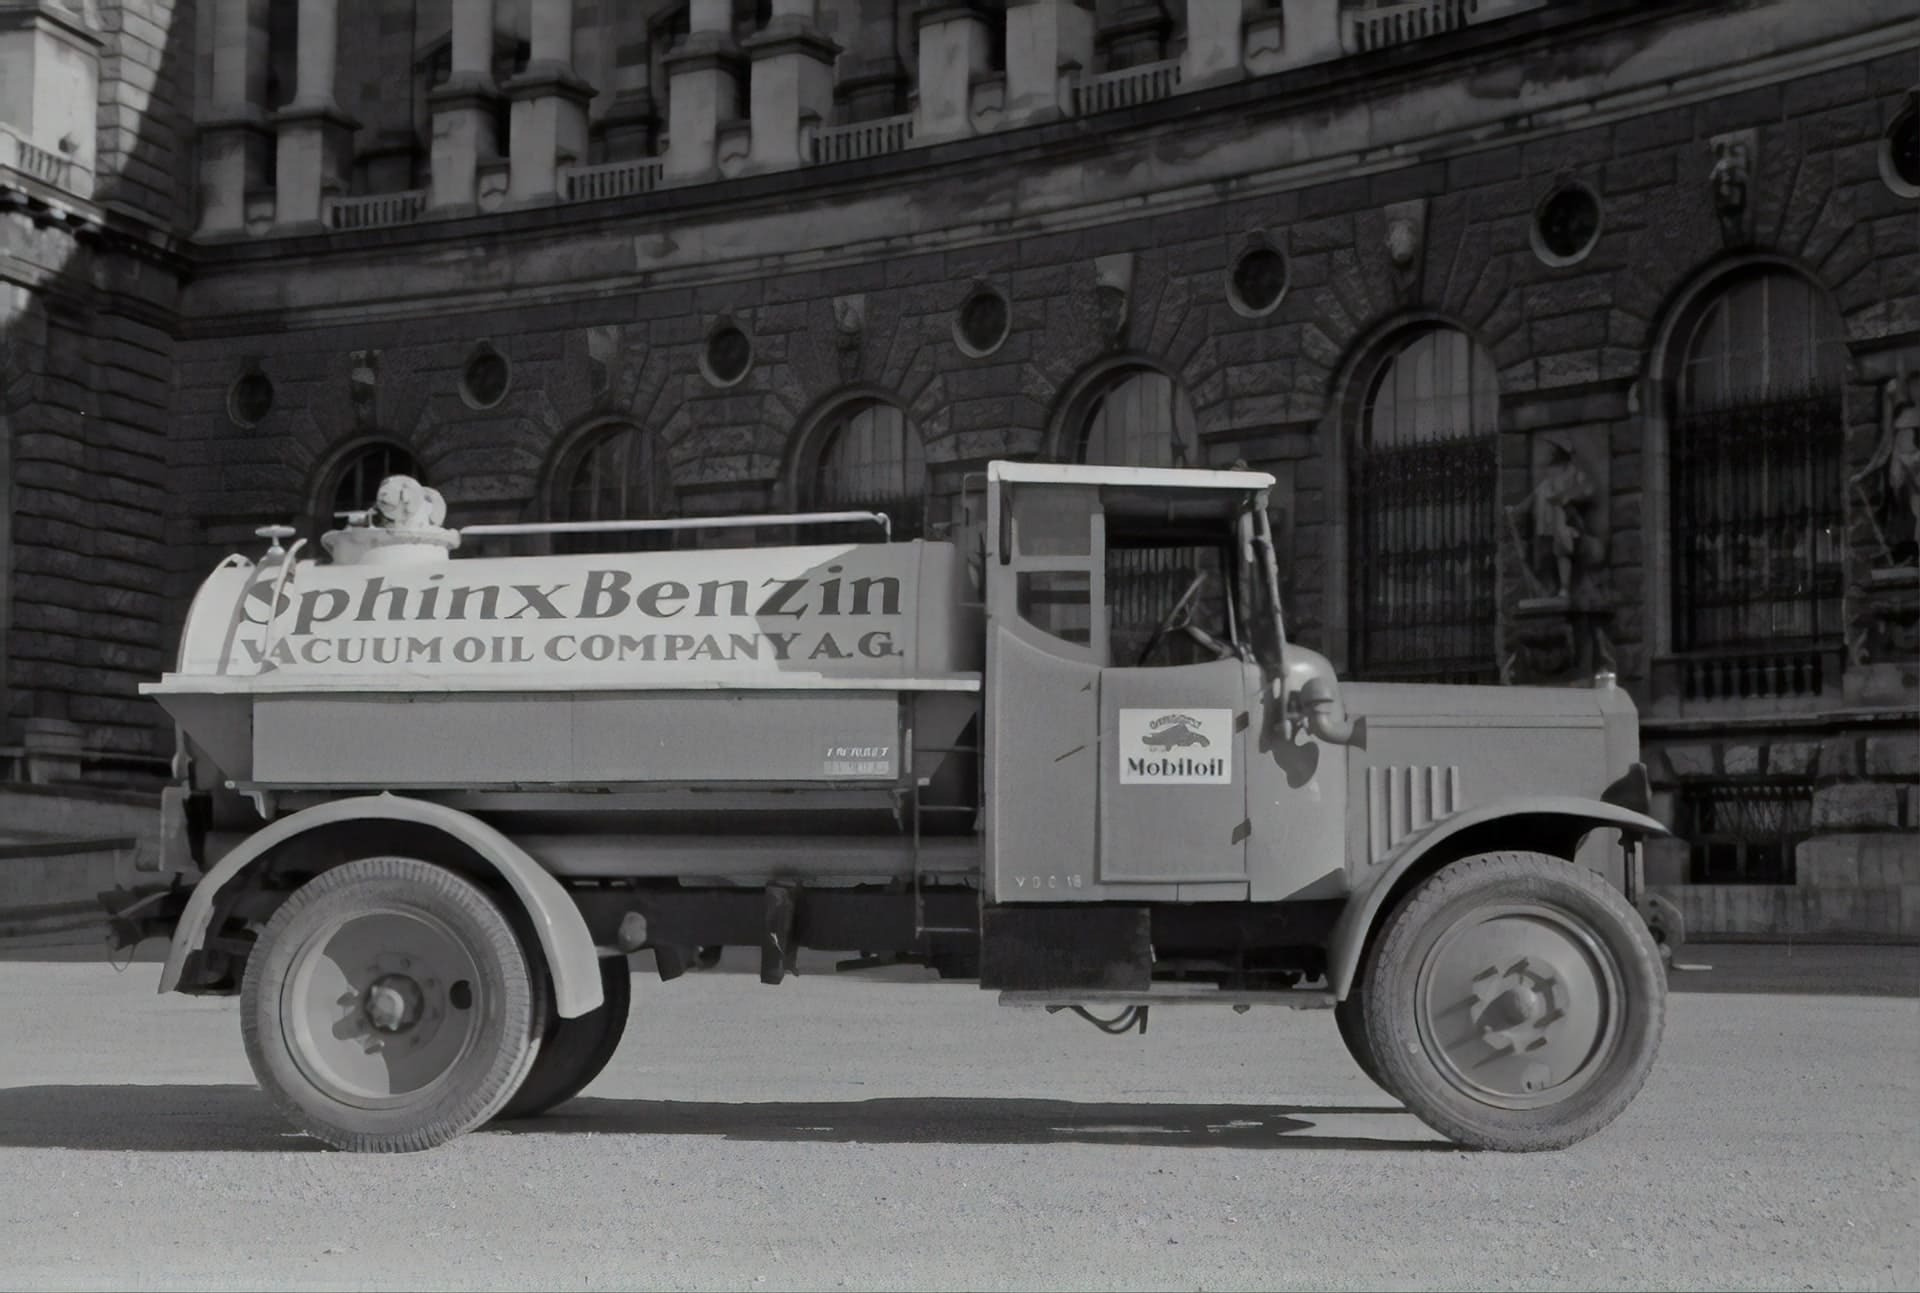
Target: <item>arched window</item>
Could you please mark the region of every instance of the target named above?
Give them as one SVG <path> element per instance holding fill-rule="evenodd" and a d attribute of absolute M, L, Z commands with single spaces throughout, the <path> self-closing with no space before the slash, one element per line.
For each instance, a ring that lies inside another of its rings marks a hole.
<path fill-rule="evenodd" d="M 882 401 L 861 401 L 837 411 L 821 439 L 805 490 L 806 506 L 819 511 L 872 510 L 888 514 L 894 538 L 920 537 L 924 530 L 928 478 L 922 440 L 900 409 Z M 876 541 L 880 535 L 870 524 L 846 527 L 810 528 L 800 535 L 802 542 Z"/>
<path fill-rule="evenodd" d="M 1109 651 L 1113 663 L 1120 666 L 1188 664 L 1208 658 L 1185 634 L 1167 635 L 1144 657 L 1154 629 L 1198 574 L 1209 576 L 1195 607 L 1196 621 L 1209 626 L 1225 625 L 1229 562 L 1221 549 L 1170 540 L 1164 529 L 1130 533 L 1109 520 L 1106 564 Z M 1201 465 L 1194 414 L 1187 396 L 1170 377 L 1152 369 L 1122 369 L 1088 404 L 1076 435 L 1076 459 L 1084 464 L 1141 467 L 1196 467 Z"/>
<path fill-rule="evenodd" d="M 1496 681 L 1497 446 L 1499 395 L 1494 364 L 1484 349 L 1459 330 L 1436 326 L 1406 336 L 1371 376 L 1360 413 L 1349 476 L 1353 582 L 1352 671 L 1355 677 L 1380 680 L 1483 682 Z"/>
<path fill-rule="evenodd" d="M 365 511 L 374 505 L 379 484 L 389 476 L 404 475 L 428 485 L 417 461 L 405 447 L 389 442 L 375 442 L 358 447 L 346 455 L 335 467 L 329 483 L 319 494 L 323 504 L 322 514 L 317 518 L 316 534 L 345 526 L 345 513 Z"/>
<path fill-rule="evenodd" d="M 1846 358 L 1843 322 L 1822 294 L 1796 273 L 1770 270 L 1740 276 L 1715 295 L 1683 330 L 1668 443 L 1673 645 L 1676 653 L 1697 657 L 1682 673 L 1688 698 L 1819 693 L 1819 650 L 1841 640 L 1844 421 L 1841 394 Z"/>
<path fill-rule="evenodd" d="M 1199 458 L 1195 420 L 1191 405 L 1170 377 L 1151 369 L 1128 369 L 1092 401 L 1078 430 L 1074 457 L 1081 463 L 1118 466 L 1173 467 L 1197 466 Z"/>
<path fill-rule="evenodd" d="M 657 436 L 630 425 L 617 424 L 587 436 L 565 459 L 558 477 L 553 509 L 557 520 L 580 522 L 670 518 L 676 510 L 667 455 Z M 555 534 L 554 549 L 560 552 L 661 551 L 674 546 L 675 531 L 634 531 L 593 534 Z"/>

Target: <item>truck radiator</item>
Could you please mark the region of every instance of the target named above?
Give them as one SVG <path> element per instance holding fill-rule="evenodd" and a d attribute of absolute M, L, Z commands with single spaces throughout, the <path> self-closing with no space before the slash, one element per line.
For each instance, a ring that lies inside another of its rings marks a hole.
<path fill-rule="evenodd" d="M 1379 863 L 1405 838 L 1464 807 L 1460 768 L 1456 765 L 1415 765 L 1411 766 L 1376 766 L 1367 768 L 1367 790 L 1370 862 Z"/>

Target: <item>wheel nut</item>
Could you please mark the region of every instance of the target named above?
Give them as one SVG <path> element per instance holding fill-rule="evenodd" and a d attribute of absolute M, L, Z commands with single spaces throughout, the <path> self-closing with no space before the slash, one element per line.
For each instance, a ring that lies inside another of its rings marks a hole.
<path fill-rule="evenodd" d="M 1481 1017 L 1481 1026 L 1494 1030 L 1505 1030 L 1530 1022 L 1542 1014 L 1542 1003 L 1539 995 L 1531 987 L 1520 985 L 1508 989 L 1490 1003 Z"/>
<path fill-rule="evenodd" d="M 366 1008 L 369 1019 L 376 1027 L 386 1031 L 393 1031 L 399 1027 L 405 1013 L 405 1002 L 398 991 L 386 985 L 377 985 L 368 992 Z"/>

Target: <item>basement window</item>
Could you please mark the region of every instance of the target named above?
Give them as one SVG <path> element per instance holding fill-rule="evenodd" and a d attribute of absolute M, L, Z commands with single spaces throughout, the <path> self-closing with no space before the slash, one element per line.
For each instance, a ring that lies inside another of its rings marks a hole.
<path fill-rule="evenodd" d="M 1743 778 L 1706 778 L 1684 781 L 1680 786 L 1678 834 L 1690 845 L 1690 882 L 1697 884 L 1794 884 L 1796 847 L 1811 835 L 1813 783 L 1806 778 L 1759 776 Z"/>

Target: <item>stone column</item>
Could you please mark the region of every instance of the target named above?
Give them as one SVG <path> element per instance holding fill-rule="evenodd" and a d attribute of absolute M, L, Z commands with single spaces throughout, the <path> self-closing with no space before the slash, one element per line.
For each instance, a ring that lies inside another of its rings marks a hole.
<path fill-rule="evenodd" d="M 587 107 L 595 92 L 573 69 L 573 0 L 531 0 L 532 33 L 529 66 L 504 88 L 512 101 L 509 154 L 511 161 L 509 196 L 517 201 L 554 196 L 558 168 L 562 157 L 571 162 L 585 162 L 588 153 Z"/>
<path fill-rule="evenodd" d="M 1172 25 L 1168 16 L 1156 0 L 1145 0 L 1139 3 L 1127 3 L 1096 35 L 1096 46 L 1105 52 L 1107 70 L 1119 70 L 1159 61 L 1163 57 L 1167 38 Z"/>
<path fill-rule="evenodd" d="M 1007 125 L 1015 125 L 1058 117 L 1069 107 L 1061 99 L 1061 85 L 1064 75 L 1092 68 L 1094 19 L 1090 6 L 1078 0 L 1010 0 L 1007 10 Z"/>
<path fill-rule="evenodd" d="M 342 112 L 333 98 L 339 26 L 335 0 L 300 0 L 297 17 L 297 73 L 295 98 L 273 118 L 277 129 L 277 186 L 275 220 L 279 226 L 317 226 L 322 222 L 322 193 L 343 187 L 351 160 L 352 133 L 360 124 Z"/>
<path fill-rule="evenodd" d="M 476 204 L 476 169 L 480 161 L 496 156 L 495 111 L 501 97 L 492 79 L 495 32 L 495 0 L 452 0 L 451 67 L 449 78 L 428 94 L 433 116 L 430 207 L 441 209 L 472 209 Z"/>
<path fill-rule="evenodd" d="M 772 0 L 773 14 L 765 29 L 746 42 L 751 64 L 750 96 L 751 144 L 748 164 L 754 169 L 780 169 L 796 167 L 808 160 L 801 156 L 801 118 L 807 115 L 825 121 L 833 104 L 833 64 L 840 48 L 815 27 L 815 0 Z"/>
<path fill-rule="evenodd" d="M 1340 8 L 1337 0 L 1283 0 L 1283 42 L 1280 60 L 1268 71 L 1337 59 L 1343 55 L 1340 31 Z"/>
<path fill-rule="evenodd" d="M 669 181 L 687 182 L 714 175 L 717 169 L 716 143 L 720 125 L 736 118 L 739 112 L 739 78 L 744 60 L 731 34 L 731 0 L 691 0 L 690 34 L 684 44 L 665 60 L 669 84 L 669 148 L 663 173 Z"/>
<path fill-rule="evenodd" d="M 848 56 L 837 85 L 851 122 L 880 119 L 899 113 L 908 78 L 897 48 L 898 27 L 895 0 L 859 0 L 859 24 L 857 30 L 848 34 Z"/>
<path fill-rule="evenodd" d="M 651 48 L 646 10 L 637 4 L 617 6 L 614 30 L 615 52 L 611 102 L 602 113 L 598 126 L 609 161 L 629 161 L 653 156 L 659 119 L 650 79 Z"/>
<path fill-rule="evenodd" d="M 971 93 L 974 79 L 990 71 L 991 48 L 986 16 L 964 0 L 938 0 L 915 13 L 919 44 L 918 71 L 918 100 L 914 130 L 916 142 L 933 142 L 972 134 Z"/>
<path fill-rule="evenodd" d="M 199 125 L 199 179 L 201 210 L 198 231 L 201 235 L 238 233 L 244 226 L 246 192 L 265 172 L 273 136 L 261 103 L 265 66 L 253 67 L 255 50 L 250 12 L 251 0 L 217 0 L 208 16 L 213 31 L 211 102 Z"/>
<path fill-rule="evenodd" d="M 1243 0 L 1187 0 L 1186 15 L 1187 42 L 1182 64 L 1182 89 L 1240 79 L 1245 75 L 1243 57 Z"/>

